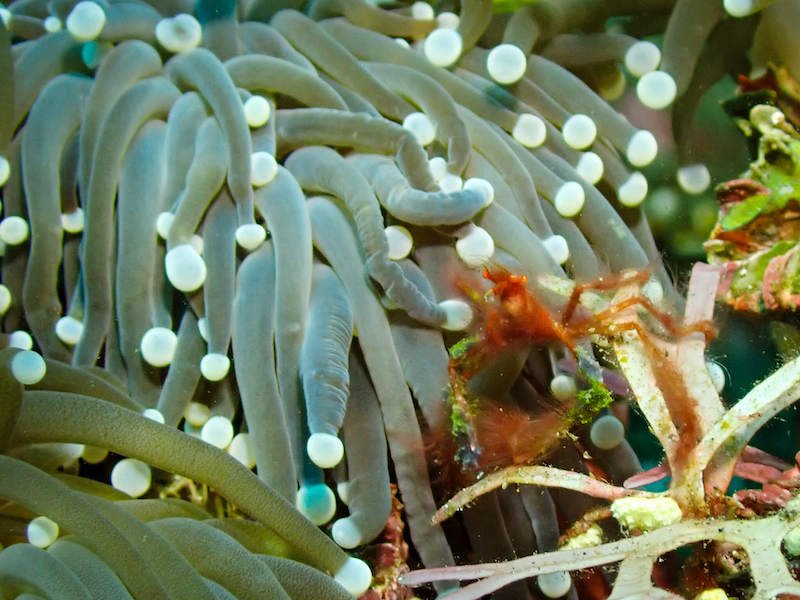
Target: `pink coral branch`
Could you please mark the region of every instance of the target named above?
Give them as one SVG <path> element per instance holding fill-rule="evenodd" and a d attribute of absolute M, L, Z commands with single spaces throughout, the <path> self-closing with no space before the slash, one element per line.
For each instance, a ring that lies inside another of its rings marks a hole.
<path fill-rule="evenodd" d="M 742 460 L 738 462 L 735 468 L 735 475 L 757 482 L 762 483 L 784 477 L 786 472 L 791 470 L 792 466 L 781 459 L 754 447 L 747 446 L 742 454 Z M 623 482 L 623 487 L 630 489 L 639 488 L 662 480 L 670 476 L 671 472 L 668 464 L 662 464 L 653 468 L 631 476 Z"/>
<path fill-rule="evenodd" d="M 670 467 L 666 464 L 662 464 L 653 468 L 634 475 L 630 477 L 623 482 L 623 487 L 629 489 L 636 488 L 651 484 L 662 480 L 670 475 Z"/>
<path fill-rule="evenodd" d="M 739 461 L 734 468 L 734 475 L 759 483 L 764 484 L 774 480 L 780 477 L 782 472 L 772 467 L 761 464 Z"/>
<path fill-rule="evenodd" d="M 782 472 L 790 469 L 793 465 L 771 454 L 752 446 L 746 446 L 742 453 L 741 458 L 743 461 L 755 463 L 772 467 Z"/>

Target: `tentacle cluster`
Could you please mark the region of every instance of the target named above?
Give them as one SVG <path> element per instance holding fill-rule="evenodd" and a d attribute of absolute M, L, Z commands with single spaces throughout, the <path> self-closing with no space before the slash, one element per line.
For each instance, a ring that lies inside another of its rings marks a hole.
<path fill-rule="evenodd" d="M 472 324 L 474 304 L 464 297 L 463 273 L 490 262 L 524 276 L 544 302 L 554 289 L 627 269 L 653 269 L 650 284 L 667 310 L 676 299 L 641 208 L 649 187 L 641 170 L 657 159 L 660 140 L 606 103 L 633 77 L 641 111 L 674 106 L 680 153 L 691 140 L 698 83 L 737 67 L 759 21 L 758 11 L 770 2 L 725 2 L 714 0 L 542 0 L 518 7 L 482 0 L 380 7 L 365 0 L 274 1 L 270 0 L 17 0 L 0 11 L 0 179 L 3 201 L 0 369 L 0 496 L 14 503 L 0 508 L 9 532 L 0 534 L 0 591 L 68 597 L 348 597 L 369 587 L 365 564 L 342 551 L 366 544 L 379 535 L 391 513 L 390 465 L 399 490 L 416 553 L 427 567 L 453 565 L 456 543 L 469 544 L 472 558 L 494 560 L 557 546 L 557 515 L 573 521 L 586 507 L 542 492 L 494 495 L 465 518 L 466 528 L 449 537 L 429 520 L 436 510 L 425 451 L 429 433 L 448 428 L 448 351 Z M 476 389 L 527 411 L 577 392 L 567 357 L 528 348 L 476 382 Z M 800 10 L 795 0 L 764 8 L 756 57 L 797 67 L 781 15 Z M 624 442 L 598 444 L 600 461 L 621 480 L 638 471 L 638 461 Z M 157 498 L 211 487 L 218 512 L 198 508 L 197 494 Z M 564 468 L 582 470 L 580 455 L 570 446 L 552 459 Z M 663 49 L 638 37 L 656 32 L 667 18 Z M 556 577 L 541 591 L 567 593 L 569 577 Z M 522 584 L 509 588 L 514 598 L 535 597 L 540 591 Z M 338 511 L 331 538 L 314 526 L 328 523 Z M 720 55 L 722 35 L 740 32 Z"/>

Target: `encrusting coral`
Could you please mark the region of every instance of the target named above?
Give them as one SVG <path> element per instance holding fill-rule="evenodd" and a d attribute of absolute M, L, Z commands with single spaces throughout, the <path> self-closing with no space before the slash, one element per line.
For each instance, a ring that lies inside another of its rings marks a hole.
<path fill-rule="evenodd" d="M 727 411 L 719 398 L 718 367 L 704 360 L 721 268 L 696 265 L 685 301 L 666 273 L 642 208 L 650 184 L 643 171 L 664 155 L 663 115 L 671 114 L 680 186 L 698 194 L 712 179 L 694 151 L 706 132 L 695 116 L 706 89 L 729 74 L 754 76 L 763 67 L 798 78 L 798 0 L 531 0 L 377 4 L 364 0 L 18 0 L 0 9 L 0 165 L 2 249 L 0 395 L 0 595 L 64 598 L 407 598 L 410 586 L 430 581 L 453 598 L 590 598 L 675 597 L 676 593 L 724 596 L 736 586 L 692 574 L 744 550 L 751 583 L 739 586 L 756 598 L 800 591 L 780 548 L 794 555 L 799 520 L 791 465 L 747 445 L 755 430 L 800 395 L 797 359 L 787 363 Z M 624 436 L 624 399 L 634 400 L 664 449 L 665 465 L 645 473 Z M 663 580 L 654 561 L 675 548 L 708 540 L 683 565 L 681 580 Z M 725 496 L 734 473 L 764 485 L 749 495 Z M 781 140 L 796 144 L 796 131 L 773 120 L 760 135 Z M 634 82 L 632 121 L 608 103 L 624 94 Z M 634 489 L 671 473 L 667 493 Z M 621 561 L 617 574 L 596 567 Z M 462 578 L 480 581 L 452 592 Z M 439 523 L 471 501 L 455 520 Z M 407 563 L 427 568 L 403 574 Z"/>

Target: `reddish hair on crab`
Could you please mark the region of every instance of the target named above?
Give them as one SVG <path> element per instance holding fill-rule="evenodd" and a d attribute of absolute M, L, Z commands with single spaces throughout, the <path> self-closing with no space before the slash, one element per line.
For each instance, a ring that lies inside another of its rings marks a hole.
<path fill-rule="evenodd" d="M 684 326 L 672 315 L 658 308 L 641 290 L 650 279 L 651 269 L 631 270 L 605 276 L 589 282 L 576 284 L 560 309 L 560 316 L 529 288 L 527 276 L 513 274 L 502 268 L 492 267 L 483 270 L 483 277 L 494 284 L 486 294 L 479 294 L 467 278 L 459 279 L 457 285 L 475 305 L 479 330 L 477 338 L 461 361 L 461 365 L 474 373 L 500 352 L 520 346 L 560 342 L 576 355 L 578 340 L 593 334 L 608 335 L 635 328 L 643 338 L 662 334 L 670 338 L 678 338 L 693 332 L 701 332 L 708 338 L 713 337 L 714 329 L 710 323 L 702 322 Z M 586 291 L 613 292 L 627 286 L 638 286 L 640 291 L 597 312 L 592 312 L 581 307 L 581 299 Z M 664 332 L 646 331 L 633 320 L 622 323 L 617 317 L 632 307 L 641 307 Z"/>
<path fill-rule="evenodd" d="M 554 406 L 544 407 L 534 413 L 512 404 L 502 404 L 486 399 L 473 403 L 472 414 L 464 415 L 457 404 L 452 405 L 451 428 L 447 430 L 429 431 L 426 437 L 426 452 L 431 469 L 432 482 L 440 497 L 445 498 L 474 483 L 480 475 L 510 466 L 520 466 L 541 463 L 567 439 L 572 420 L 567 408 Z"/>
<path fill-rule="evenodd" d="M 559 310 L 553 308 L 528 287 L 528 278 L 500 268 L 488 268 L 483 271 L 483 278 L 494 285 L 486 292 L 477 292 L 481 284 L 464 277 L 456 283 L 475 305 L 476 333 L 451 348 L 450 373 L 451 433 L 455 442 L 455 459 L 466 471 L 491 469 L 512 465 L 529 464 L 540 461 L 556 448 L 576 419 L 585 422 L 610 401 L 610 394 L 602 384 L 599 366 L 592 355 L 580 347 L 579 342 L 591 335 L 613 336 L 632 330 L 639 334 L 654 365 L 658 367 L 671 410 L 687 436 L 693 439 L 696 427 L 681 398 L 685 393 L 670 361 L 660 355 L 656 347 L 660 339 L 670 341 L 698 331 L 709 337 L 713 330 L 709 322 L 701 322 L 684 325 L 669 313 L 658 308 L 641 290 L 650 279 L 650 269 L 626 271 L 574 286 Z M 579 369 L 590 384 L 582 399 L 544 407 L 534 415 L 510 403 L 499 403 L 487 389 L 486 376 L 509 383 L 517 379 L 525 362 L 526 348 L 560 341 L 578 359 Z M 634 288 L 628 298 L 608 304 L 594 312 L 580 303 L 584 293 L 590 291 L 613 293 L 629 286 Z M 517 371 L 505 368 L 503 361 L 514 353 L 518 353 Z M 647 313 L 646 325 L 638 320 L 637 308 Z M 488 366 L 503 365 L 496 375 Z"/>
<path fill-rule="evenodd" d="M 485 402 L 475 418 L 476 437 L 481 451 L 477 461 L 481 470 L 490 470 L 513 465 L 525 465 L 540 462 L 556 449 L 572 423 L 567 410 L 560 408 L 551 408 L 534 415 L 519 407 L 510 405 L 505 406 L 492 402 Z"/>

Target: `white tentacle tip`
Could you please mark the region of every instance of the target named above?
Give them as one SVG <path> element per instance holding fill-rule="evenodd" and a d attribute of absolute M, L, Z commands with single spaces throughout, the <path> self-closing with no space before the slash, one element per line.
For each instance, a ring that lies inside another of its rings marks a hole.
<path fill-rule="evenodd" d="M 583 208 L 585 201 L 585 193 L 580 183 L 573 181 L 568 181 L 561 185 L 556 193 L 553 201 L 556 209 L 559 214 L 566 218 L 570 218 L 579 214 Z"/>
<path fill-rule="evenodd" d="M 542 240 L 542 243 L 548 253 L 555 262 L 559 264 L 563 264 L 568 260 L 570 255 L 569 248 L 567 241 L 562 235 L 554 235 Z"/>
<path fill-rule="evenodd" d="M 344 447 L 340 439 L 336 435 L 325 433 L 314 433 L 309 438 L 306 445 L 306 449 L 309 457 L 312 462 L 319 467 L 325 469 L 334 467 L 340 463 L 344 455 Z"/>
<path fill-rule="evenodd" d="M 432 158 L 428 161 L 430 172 L 435 182 L 439 182 L 447 173 L 447 162 L 443 157 L 437 156 Z"/>
<path fill-rule="evenodd" d="M 66 345 L 73 346 L 78 343 L 82 335 L 84 327 L 82 322 L 71 316 L 67 315 L 59 319 L 55 326 L 55 332 L 60 341 Z"/>
<path fill-rule="evenodd" d="M 518 118 L 512 130 L 512 135 L 516 141 L 528 148 L 536 148 L 542 145 L 546 141 L 547 133 L 546 123 L 539 116 L 529 113 L 522 113 Z"/>
<path fill-rule="evenodd" d="M 560 571 L 550 573 L 542 574 L 537 577 L 537 585 L 545 596 L 549 598 L 559 598 L 567 594 L 572 584 L 571 578 L 568 572 L 564 571 Z"/>
<path fill-rule="evenodd" d="M 384 229 L 388 245 L 388 258 L 392 260 L 401 260 L 407 257 L 410 253 L 413 247 L 413 239 L 412 235 L 408 229 L 402 226 L 394 225 L 390 225 Z"/>
<path fill-rule="evenodd" d="M 414 19 L 421 20 L 433 20 L 435 17 L 435 13 L 433 7 L 428 2 L 418 1 L 411 4 L 411 15 Z"/>
<path fill-rule="evenodd" d="M 209 407 L 204 404 L 196 402 L 190 402 L 186 407 L 184 411 L 183 416 L 187 423 L 196 428 L 200 428 L 210 419 L 211 415 Z"/>
<path fill-rule="evenodd" d="M 647 195 L 648 189 L 648 184 L 647 180 L 643 174 L 638 172 L 633 172 L 626 182 L 621 185 L 617 191 L 618 198 L 621 204 L 627 207 L 635 207 L 640 205 Z"/>
<path fill-rule="evenodd" d="M 700 194 L 706 191 L 710 185 L 711 181 L 711 176 L 709 171 L 705 164 L 698 163 L 679 168 L 677 172 L 677 181 L 682 190 L 689 194 L 696 195 Z"/>
<path fill-rule="evenodd" d="M 650 132 L 646 130 L 638 130 L 631 138 L 628 143 L 626 150 L 626 157 L 631 164 L 637 167 L 643 167 L 648 165 L 656 158 L 658 150 L 658 145 L 655 136 Z"/>
<path fill-rule="evenodd" d="M 102 7 L 96 3 L 91 1 L 83 1 L 77 3 L 73 8 L 67 17 L 66 22 L 67 29 L 73 38 L 81 42 L 87 42 L 96 39 L 100 34 L 106 22 L 106 16 Z"/>
<path fill-rule="evenodd" d="M 438 27 L 448 29 L 457 30 L 459 26 L 460 22 L 460 17 L 456 14 L 447 10 L 436 15 L 436 20 Z"/>
<path fill-rule="evenodd" d="M 16 354 L 11 361 L 11 371 L 13 376 L 16 380 L 24 385 L 34 385 L 43 379 L 46 373 L 46 364 L 42 356 L 36 352 L 31 350 L 25 350 Z"/>
<path fill-rule="evenodd" d="M 723 4 L 726 11 L 731 16 L 739 18 L 748 16 L 757 12 L 766 4 L 763 0 L 724 0 Z"/>
<path fill-rule="evenodd" d="M 249 469 L 256 467 L 255 449 L 249 434 L 244 431 L 235 435 L 226 449 L 228 453 Z"/>
<path fill-rule="evenodd" d="M 558 400 L 565 403 L 572 400 L 576 397 L 577 389 L 575 380 L 572 376 L 564 374 L 559 374 L 554 376 L 550 383 L 550 390 L 554 397 Z"/>
<path fill-rule="evenodd" d="M 0 284 L 0 315 L 5 314 L 10 307 L 12 302 L 12 297 L 8 287 L 3 284 Z"/>
<path fill-rule="evenodd" d="M 207 319 L 204 317 L 200 317 L 197 321 L 197 325 L 198 331 L 200 335 L 205 342 L 208 342 L 208 328 Z"/>
<path fill-rule="evenodd" d="M 469 325 L 474 317 L 472 309 L 467 302 L 457 299 L 447 299 L 438 304 L 445 311 L 446 315 L 445 321 L 442 325 L 443 330 L 458 331 L 466 329 Z"/>
<path fill-rule="evenodd" d="M 642 104 L 654 110 L 659 110 L 668 107 L 675 99 L 677 92 L 677 86 L 675 81 L 671 75 L 663 71 L 657 71 L 647 73 L 641 77 L 638 82 L 636 88 L 637 95 Z"/>
<path fill-rule="evenodd" d="M 24 350 L 31 350 L 33 346 L 33 339 L 28 331 L 22 330 L 16 330 L 10 333 L 7 341 L 8 347 L 17 348 Z"/>
<path fill-rule="evenodd" d="M 69 213 L 63 213 L 61 216 L 61 223 L 62 229 L 68 233 L 76 234 L 82 232 L 84 228 L 84 212 L 79 206 L 75 210 Z"/>
<path fill-rule="evenodd" d="M 109 450 L 95 446 L 85 445 L 80 457 L 81 459 L 90 464 L 98 464 L 104 461 L 109 456 Z"/>
<path fill-rule="evenodd" d="M 189 243 L 197 254 L 201 256 L 204 254 L 204 240 L 201 236 L 197 234 L 193 234 L 190 238 L 188 243 Z"/>
<path fill-rule="evenodd" d="M 587 148 L 595 141 L 597 134 L 597 128 L 592 118 L 584 114 L 575 114 L 567 119 L 562 128 L 562 135 L 566 143 L 572 148 L 581 150 Z"/>
<path fill-rule="evenodd" d="M 181 244 L 168 251 L 165 258 L 166 274 L 171 284 L 180 291 L 191 292 L 202 286 L 206 277 L 206 268 L 205 263 L 200 255 L 191 244 Z"/>
<path fill-rule="evenodd" d="M 235 233 L 235 237 L 238 244 L 244 249 L 248 251 L 252 251 L 259 247 L 266 239 L 266 231 L 264 227 L 258 224 L 250 223 L 238 227 Z"/>
<path fill-rule="evenodd" d="M 344 564 L 334 576 L 335 580 L 356 599 L 368 590 L 372 580 L 372 573 L 367 563 L 354 557 L 349 557 Z"/>
<path fill-rule="evenodd" d="M 362 535 L 351 518 L 347 517 L 335 521 L 332 527 L 331 534 L 335 542 L 341 547 L 345 549 L 352 549 L 362 544 Z"/>
<path fill-rule="evenodd" d="M 494 189 L 491 183 L 485 179 L 477 177 L 471 177 L 463 185 L 463 189 L 476 191 L 481 194 L 483 200 L 482 207 L 484 208 L 489 206 L 494 201 Z"/>
<path fill-rule="evenodd" d="M 26 531 L 28 542 L 34 546 L 41 548 L 46 548 L 56 541 L 59 535 L 59 525 L 55 522 L 45 516 L 40 516 L 31 520 L 28 524 Z"/>
<path fill-rule="evenodd" d="M 143 336 L 140 345 L 140 350 L 142 358 L 146 363 L 154 367 L 160 368 L 172 363 L 177 345 L 177 335 L 170 329 L 162 327 L 155 327 L 148 330 Z"/>
<path fill-rule="evenodd" d="M 432 64 L 442 67 L 448 67 L 454 64 L 460 57 L 463 47 L 463 41 L 460 34 L 454 30 L 446 28 L 438 28 L 429 34 L 424 42 L 423 49 L 424 55 Z"/>
<path fill-rule="evenodd" d="M 0 240 L 7 245 L 18 245 L 23 243 L 29 238 L 29 227 L 26 220 L 18 216 L 9 216 L 0 221 Z"/>
<path fill-rule="evenodd" d="M 350 484 L 348 481 L 338 482 L 336 487 L 336 491 L 339 498 L 343 504 L 348 505 L 350 498 Z"/>
<path fill-rule="evenodd" d="M 54 33 L 61 30 L 63 26 L 61 19 L 53 15 L 50 15 L 44 18 L 43 24 L 45 29 L 48 33 Z"/>
<path fill-rule="evenodd" d="M 594 421 L 590 429 L 590 438 L 593 444 L 598 448 L 602 450 L 610 450 L 618 446 L 624 438 L 625 434 L 624 425 L 616 416 L 610 415 L 603 415 Z"/>
<path fill-rule="evenodd" d="M 157 23 L 155 30 L 155 35 L 158 42 L 169 52 L 176 53 L 186 52 L 199 46 L 202 39 L 202 32 L 201 25 L 193 15 L 182 13 L 173 17 L 163 19 Z"/>
<path fill-rule="evenodd" d="M 158 214 L 156 221 L 156 230 L 158 235 L 161 239 L 166 240 L 175 217 L 173 213 L 166 211 Z"/>
<path fill-rule="evenodd" d="M 436 132 L 436 127 L 429 117 L 424 112 L 412 112 L 405 117 L 402 124 L 403 128 L 411 132 L 417 140 L 420 145 L 427 146 L 435 140 Z"/>
<path fill-rule="evenodd" d="M 258 151 L 251 154 L 251 165 L 250 169 L 251 179 L 251 184 L 256 187 L 261 187 L 271 182 L 277 176 L 278 170 L 277 160 L 268 152 Z"/>
<path fill-rule="evenodd" d="M 230 360 L 226 355 L 218 353 L 209 353 L 202 357 L 200 364 L 200 370 L 203 377 L 209 381 L 215 382 L 224 379 L 228 373 L 230 368 Z"/>
<path fill-rule="evenodd" d="M 250 128 L 257 128 L 261 127 L 267 123 L 272 113 L 272 108 L 269 102 L 265 97 L 258 95 L 253 95 L 244 102 L 243 107 L 245 118 Z"/>
<path fill-rule="evenodd" d="M 4 156 L 0 155 L 0 186 L 3 186 L 7 181 L 10 175 L 11 170 L 9 161 Z"/>
<path fill-rule="evenodd" d="M 657 68 L 661 60 L 661 53 L 658 46 L 648 41 L 638 41 L 630 46 L 625 55 L 624 60 L 625 65 L 629 72 L 635 77 L 641 77 Z"/>
<path fill-rule="evenodd" d="M 113 468 L 111 474 L 111 483 L 112 487 L 125 493 L 132 497 L 136 498 L 142 496 L 149 490 L 152 479 L 152 474 L 150 466 L 148 464 L 133 458 L 125 458 L 117 463 Z"/>
<path fill-rule="evenodd" d="M 226 449 L 232 441 L 234 436 L 234 429 L 230 420 L 222 415 L 211 416 L 202 427 L 200 434 L 201 439 L 207 443 L 221 449 Z"/>
<path fill-rule="evenodd" d="M 575 168 L 576 171 L 583 180 L 593 185 L 599 182 L 602 178 L 604 174 L 605 166 L 601 157 L 594 152 L 589 151 L 582 154 Z"/>
<path fill-rule="evenodd" d="M 446 193 L 450 193 L 458 191 L 463 188 L 463 179 L 458 175 L 450 173 L 446 173 L 438 182 L 440 190 Z"/>
<path fill-rule="evenodd" d="M 142 412 L 142 416 L 148 419 L 163 425 L 166 421 L 162 412 L 155 408 L 147 408 Z"/>
<path fill-rule="evenodd" d="M 455 245 L 458 256 L 467 266 L 475 268 L 485 265 L 491 258 L 494 253 L 495 245 L 493 238 L 486 230 L 471 223 L 460 229 L 457 235 L 461 234 Z"/>
<path fill-rule="evenodd" d="M 517 82 L 524 76 L 527 66 L 527 58 L 522 50 L 517 45 L 506 43 L 494 47 L 488 54 L 486 63 L 487 71 L 494 81 L 503 85 L 509 85 Z"/>

